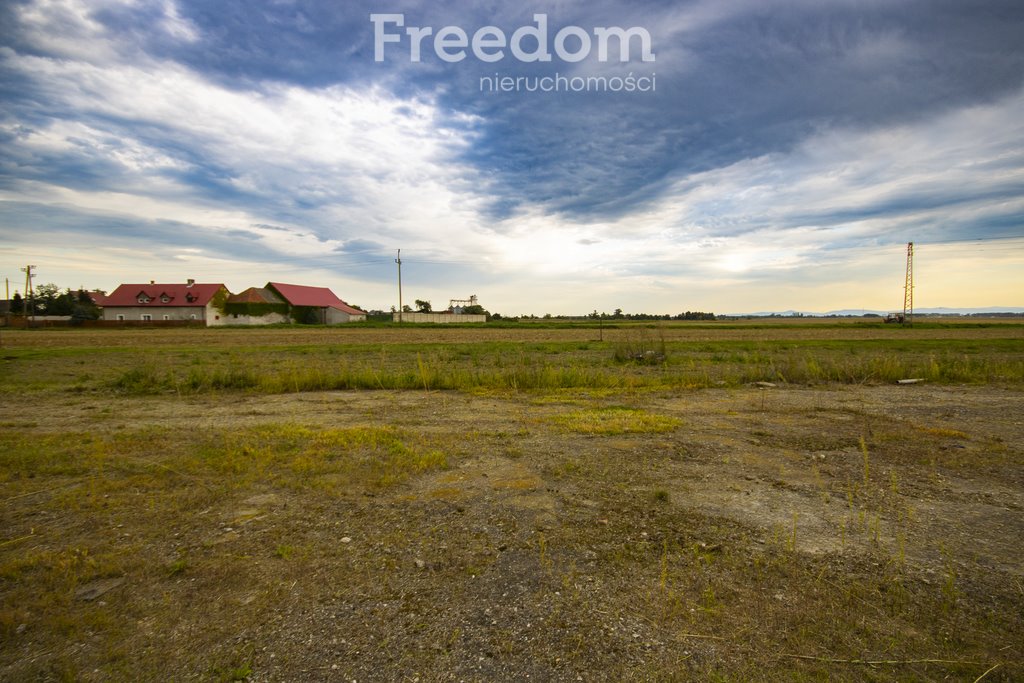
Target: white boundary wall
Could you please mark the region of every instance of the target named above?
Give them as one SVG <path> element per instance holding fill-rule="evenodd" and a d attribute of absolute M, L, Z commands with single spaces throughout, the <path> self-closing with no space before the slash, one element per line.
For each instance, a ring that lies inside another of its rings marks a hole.
<path fill-rule="evenodd" d="M 410 323 L 486 323 L 486 315 L 480 314 L 466 314 L 432 313 L 408 312 L 400 314 L 396 312 L 393 315 L 393 322 L 399 322 L 401 314 L 401 322 Z"/>

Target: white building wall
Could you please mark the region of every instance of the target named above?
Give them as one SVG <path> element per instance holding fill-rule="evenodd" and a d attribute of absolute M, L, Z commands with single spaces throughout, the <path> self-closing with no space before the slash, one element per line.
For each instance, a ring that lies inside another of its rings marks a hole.
<path fill-rule="evenodd" d="M 365 315 L 358 315 L 350 314 L 335 308 L 326 308 L 325 323 L 328 324 L 335 324 L 352 322 L 365 321 Z"/>
<path fill-rule="evenodd" d="M 212 301 L 205 306 L 205 317 L 207 327 L 220 326 L 229 324 L 226 319 L 228 317 L 223 315 L 216 309 Z"/>
<path fill-rule="evenodd" d="M 480 314 L 460 314 L 408 312 L 400 314 L 396 312 L 393 315 L 393 322 L 399 322 L 401 317 L 401 321 L 407 323 L 486 323 L 486 315 Z"/>
<path fill-rule="evenodd" d="M 141 306 L 137 307 L 104 307 L 102 320 L 118 321 L 116 320 L 137 321 L 147 320 L 156 321 L 169 320 L 176 321 L 191 320 L 208 321 L 208 309 L 213 310 L 209 307 L 191 306 L 176 307 L 170 306 Z M 214 311 L 212 315 L 220 315 Z"/>
<path fill-rule="evenodd" d="M 229 325 L 241 325 L 254 326 L 275 324 L 292 322 L 290 318 L 286 315 L 278 313 L 270 313 L 263 316 L 255 316 L 230 314 L 222 317 L 222 324 Z"/>

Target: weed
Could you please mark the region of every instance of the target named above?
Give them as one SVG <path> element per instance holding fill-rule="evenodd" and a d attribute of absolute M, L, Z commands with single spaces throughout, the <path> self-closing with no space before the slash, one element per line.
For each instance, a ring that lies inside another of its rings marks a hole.
<path fill-rule="evenodd" d="M 663 545 L 661 558 L 660 579 L 659 583 L 662 589 L 666 588 L 668 575 L 668 540 L 663 538 Z"/>
<path fill-rule="evenodd" d="M 942 605 L 943 612 L 949 612 L 955 609 L 960 594 L 957 585 L 957 573 L 953 556 L 947 552 L 945 546 L 940 544 L 940 551 L 943 561 L 943 571 L 941 587 Z"/>
<path fill-rule="evenodd" d="M 700 607 L 705 613 L 713 614 L 717 612 L 719 608 L 719 603 L 714 590 L 711 586 L 706 586 L 701 593 Z"/>
<path fill-rule="evenodd" d="M 548 556 L 546 536 L 542 532 L 537 534 L 538 556 L 538 560 L 541 567 L 547 570 L 551 568 L 551 561 Z"/>
<path fill-rule="evenodd" d="M 870 464 L 869 451 L 865 440 L 863 436 L 860 436 L 859 443 L 860 449 L 863 455 L 863 481 L 866 490 L 869 484 Z"/>
<path fill-rule="evenodd" d="M 228 683 L 247 680 L 254 672 L 250 663 L 244 663 L 242 664 L 234 664 L 226 666 L 214 667 L 212 671 L 217 680 L 221 683 Z"/>
<path fill-rule="evenodd" d="M 184 573 L 188 568 L 188 562 L 186 557 L 182 556 L 168 564 L 166 568 L 166 572 L 169 577 L 175 577 Z"/>
<path fill-rule="evenodd" d="M 668 355 L 663 331 L 657 340 L 650 339 L 645 329 L 641 329 L 636 336 L 615 343 L 613 358 L 618 363 L 632 363 L 642 365 L 658 365 L 666 363 Z"/>
<path fill-rule="evenodd" d="M 792 527 L 791 534 L 789 540 L 789 552 L 796 552 L 797 536 L 797 530 L 798 514 L 795 510 L 792 515 Z"/>

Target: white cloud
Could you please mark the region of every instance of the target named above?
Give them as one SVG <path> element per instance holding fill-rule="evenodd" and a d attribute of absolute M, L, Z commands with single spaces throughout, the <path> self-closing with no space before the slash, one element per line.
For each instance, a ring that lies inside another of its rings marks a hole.
<path fill-rule="evenodd" d="M 292 200 L 323 205 L 304 212 L 314 224 L 292 225 L 294 230 L 337 239 L 365 237 L 368 230 L 378 238 L 423 246 L 471 239 L 479 188 L 472 184 L 473 171 L 454 160 L 468 145 L 474 120 L 470 117 L 443 117 L 431 101 L 399 98 L 381 90 L 334 87 L 313 90 L 267 82 L 249 90 L 228 90 L 181 66 L 160 62 L 99 66 L 85 62 L 8 54 L 3 55 L 4 67 L 27 74 L 45 85 L 53 109 L 81 114 L 79 121 L 55 120 L 31 130 L 8 125 L 7 132 L 16 136 L 15 148 L 24 156 L 65 152 L 120 166 L 132 183 L 116 192 L 76 190 L 58 186 L 24 185 L 15 194 L 63 202 L 89 209 L 105 208 L 119 214 L 181 221 L 215 229 L 279 221 L 241 205 L 232 210 L 229 200 L 204 199 L 193 185 L 174 180 L 166 171 L 196 171 L 199 163 L 229 172 L 228 182 L 240 191 L 285 205 Z"/>

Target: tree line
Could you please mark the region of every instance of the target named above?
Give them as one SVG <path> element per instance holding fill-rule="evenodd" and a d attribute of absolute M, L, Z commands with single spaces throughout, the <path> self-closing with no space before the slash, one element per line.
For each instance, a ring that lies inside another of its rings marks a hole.
<path fill-rule="evenodd" d="M 28 300 L 16 291 L 10 302 L 10 312 L 14 315 L 57 316 L 69 316 L 74 320 L 94 320 L 100 317 L 99 307 L 95 304 L 90 293 L 83 289 L 73 290 L 69 288 L 62 290 L 56 284 L 48 283 L 34 288 L 33 296 Z"/>
<path fill-rule="evenodd" d="M 586 317 L 593 319 L 630 320 L 703 320 L 712 321 L 717 318 L 713 312 L 687 311 L 675 315 L 665 314 L 633 313 L 624 313 L 621 308 L 617 308 L 611 315 L 605 312 L 599 313 L 595 310 Z"/>

